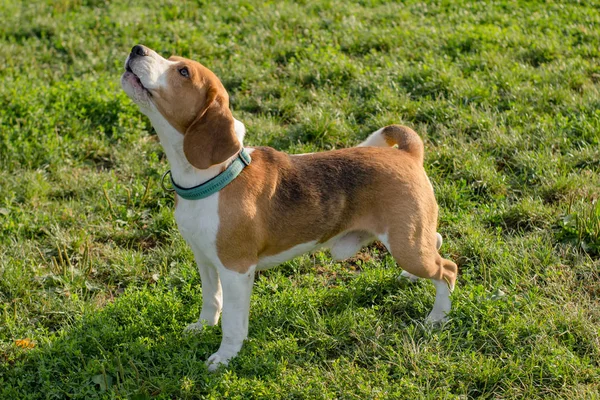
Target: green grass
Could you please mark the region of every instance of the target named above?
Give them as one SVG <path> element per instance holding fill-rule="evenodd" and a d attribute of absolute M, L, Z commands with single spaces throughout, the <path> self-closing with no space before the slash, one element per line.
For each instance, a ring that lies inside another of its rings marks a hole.
<path fill-rule="evenodd" d="M 248 1 L 210 2 L 63 0 L 0 3 L 0 343 L 0 398 L 323 398 L 600 398 L 600 377 L 600 2 L 392 2 L 371 0 L 348 3 L 320 0 L 289 3 Z M 268 145 L 292 153 L 351 147 L 385 124 L 402 122 L 415 128 L 426 141 L 426 166 L 440 205 L 440 231 L 445 239 L 443 254 L 459 263 L 460 274 L 450 323 L 437 330 L 422 325 L 433 303 L 434 289 L 429 282 L 396 282 L 399 269 L 382 248 L 373 245 L 351 260 L 335 264 L 326 252 L 299 258 L 257 277 L 251 305 L 250 338 L 239 355 L 225 371 L 210 375 L 202 362 L 219 347 L 220 327 L 209 328 L 198 336 L 182 336 L 183 327 L 197 318 L 201 303 L 200 281 L 191 253 L 177 231 L 172 215 L 173 199 L 159 188 L 158 179 L 169 166 L 149 123 L 120 89 L 119 79 L 127 52 L 138 42 L 162 52 L 194 58 L 215 71 L 230 92 L 233 114 L 247 125 L 247 145 Z M 30 338 L 35 348 L 19 348 L 15 341 Z"/>

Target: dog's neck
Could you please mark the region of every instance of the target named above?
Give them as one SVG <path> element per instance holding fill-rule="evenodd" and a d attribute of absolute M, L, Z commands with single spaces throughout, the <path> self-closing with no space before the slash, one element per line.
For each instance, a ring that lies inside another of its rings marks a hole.
<path fill-rule="evenodd" d="M 197 169 L 189 163 L 184 153 L 183 147 L 184 135 L 175 129 L 157 110 L 153 110 L 154 112 L 145 113 L 150 119 L 154 128 L 157 133 L 170 165 L 172 178 L 179 186 L 186 187 L 193 187 L 206 182 L 216 176 L 229 166 L 233 160 L 237 157 L 237 153 L 223 163 L 217 164 L 212 166 L 207 169 Z M 245 133 L 245 126 L 239 121 L 234 119 L 236 135 L 242 147 Z"/>

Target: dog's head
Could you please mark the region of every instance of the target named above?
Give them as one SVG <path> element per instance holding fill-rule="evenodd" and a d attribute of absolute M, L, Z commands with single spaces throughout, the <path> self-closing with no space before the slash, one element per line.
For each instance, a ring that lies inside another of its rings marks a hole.
<path fill-rule="evenodd" d="M 229 97 L 224 87 L 214 73 L 199 63 L 188 59 L 173 56 L 168 59 L 162 57 L 154 51 L 142 45 L 135 45 L 127 58 L 125 65 L 125 72 L 121 78 L 122 87 L 128 95 L 150 119 L 158 114 L 176 130 L 184 136 L 183 145 L 185 156 L 194 167 L 204 169 L 227 160 L 239 150 L 241 145 L 235 134 L 234 120 L 229 108 Z"/>

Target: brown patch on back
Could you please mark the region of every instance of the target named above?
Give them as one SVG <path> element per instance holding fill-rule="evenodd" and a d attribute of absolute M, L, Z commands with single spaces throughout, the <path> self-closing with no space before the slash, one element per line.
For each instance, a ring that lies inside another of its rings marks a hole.
<path fill-rule="evenodd" d="M 430 237 L 423 245 L 428 246 L 437 254 L 436 245 L 437 206 L 432 190 L 422 167 L 417 160 L 403 152 L 390 148 L 361 147 L 293 157 L 269 148 L 256 148 L 252 155 L 253 162 L 229 185 L 220 192 L 219 207 L 220 226 L 217 238 L 218 256 L 227 268 L 243 273 L 263 257 L 280 253 L 297 245 L 315 240 L 322 243 L 343 232 L 358 230 L 371 232 L 376 235 L 389 232 L 393 226 L 404 231 L 411 241 L 424 241 L 423 237 Z"/>

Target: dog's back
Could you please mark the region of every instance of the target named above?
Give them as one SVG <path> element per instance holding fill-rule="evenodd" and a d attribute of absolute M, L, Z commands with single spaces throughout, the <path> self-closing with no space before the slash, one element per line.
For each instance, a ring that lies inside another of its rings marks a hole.
<path fill-rule="evenodd" d="M 419 159 L 403 151 L 393 148 L 362 147 L 293 156 L 265 147 L 257 147 L 252 153 L 253 161 L 234 182 L 222 190 L 220 201 L 224 208 L 235 203 L 242 205 L 221 214 L 220 235 L 224 243 L 234 235 L 246 238 L 233 250 L 230 245 L 227 251 L 232 259 L 240 259 L 241 253 L 247 251 L 258 252 L 258 258 L 280 253 L 297 245 L 313 241 L 324 243 L 343 232 L 357 230 L 370 232 L 374 236 L 388 232 L 391 224 L 405 225 L 424 224 L 431 230 L 434 239 L 437 216 L 437 207 L 433 192 Z"/>

